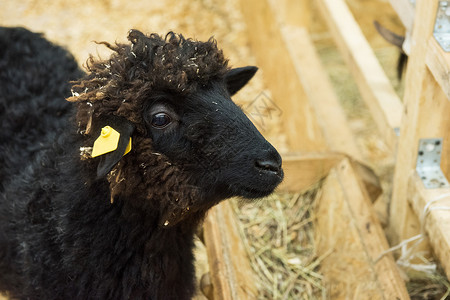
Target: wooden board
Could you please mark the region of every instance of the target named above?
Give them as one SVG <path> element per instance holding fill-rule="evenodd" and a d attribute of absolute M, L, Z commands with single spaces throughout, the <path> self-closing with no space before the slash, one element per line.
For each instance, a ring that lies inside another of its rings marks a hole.
<path fill-rule="evenodd" d="M 426 233 L 434 252 L 442 265 L 447 276 L 450 280 L 450 225 L 449 210 L 432 210 L 424 220 Z M 408 197 L 411 202 L 413 208 L 416 215 L 421 216 L 424 211 L 425 205 L 431 201 L 443 195 L 447 195 L 446 199 L 435 203 L 433 206 L 445 206 L 450 207 L 450 188 L 434 189 L 425 189 L 418 175 L 416 174 L 409 180 Z"/>
<path fill-rule="evenodd" d="M 390 224 L 391 242 L 395 244 L 419 233 L 420 225 L 416 216 L 409 205 L 407 197 L 408 182 L 415 170 L 419 138 L 431 138 L 438 137 L 449 129 L 438 124 L 439 120 L 443 120 L 447 117 L 442 109 L 445 104 L 442 100 L 446 99 L 433 77 L 425 65 L 425 59 L 428 47 L 428 42 L 432 33 L 437 5 L 437 0 L 418 1 L 416 11 L 416 20 L 421 20 L 420 23 L 415 23 L 412 35 L 412 46 L 405 78 L 405 106 L 398 147 L 398 152 L 395 169 L 392 199 L 390 207 Z"/>
<path fill-rule="evenodd" d="M 285 177 L 282 183 L 278 189 L 281 191 L 292 192 L 294 193 L 306 190 L 328 175 L 329 171 L 346 156 L 338 153 L 326 152 L 309 152 L 307 153 L 301 153 L 297 154 L 283 155 L 283 166 Z"/>
<path fill-rule="evenodd" d="M 380 132 L 386 143 L 392 150 L 396 149 L 397 137 L 395 131 L 400 127 L 402 112 L 402 104 L 384 72 L 371 48 L 354 18 L 347 6 L 344 0 L 319 0 L 317 2 L 323 17 L 326 21 L 329 29 L 332 35 L 351 71 L 359 88 L 359 90 Z"/>
<path fill-rule="evenodd" d="M 306 190 L 328 175 L 329 171 L 333 168 L 346 157 L 344 154 L 331 152 L 309 152 L 307 153 L 302 153 L 283 155 L 283 168 L 285 173 L 285 177 L 283 182 L 278 189 L 281 191 L 296 193 Z M 366 190 L 367 190 L 372 201 L 375 201 L 382 191 L 380 183 L 375 173 L 368 167 L 356 161 L 352 160 L 355 170 L 358 174 L 364 184 Z"/>
<path fill-rule="evenodd" d="M 409 299 L 404 282 L 400 276 L 393 258 L 389 254 L 376 261 L 380 254 L 389 247 L 383 231 L 375 214 L 371 208 L 370 200 L 350 161 L 346 159 L 331 170 L 317 199 L 316 224 L 316 235 L 318 255 L 326 255 L 321 264 L 321 271 L 324 275 L 330 299 Z"/>
<path fill-rule="evenodd" d="M 240 2 L 243 15 L 247 24 L 248 36 L 252 50 L 257 59 L 258 64 L 263 71 L 264 80 L 266 84 L 270 89 L 272 93 L 273 99 L 280 108 L 283 114 L 283 120 L 282 125 L 287 138 L 288 146 L 291 151 L 322 151 L 326 149 L 326 144 L 322 135 L 318 124 L 298 76 L 286 45 L 289 41 L 284 40 L 280 32 L 276 18 L 272 12 L 269 5 L 266 0 L 241 0 Z"/>
<path fill-rule="evenodd" d="M 311 21 L 311 0 L 277 0 L 277 8 L 281 22 L 285 23 L 285 24 L 304 27 L 308 27 Z"/>
<path fill-rule="evenodd" d="M 229 202 L 224 201 L 210 210 L 204 224 L 204 237 L 207 251 L 213 290 L 214 300 L 225 300 L 256 299 L 258 294 L 253 277 L 253 273 L 243 244 L 238 231 L 236 218 Z"/>
<path fill-rule="evenodd" d="M 442 48 L 438 43 L 434 37 L 430 37 L 428 44 L 428 48 L 426 53 L 425 62 L 428 67 L 434 78 L 438 83 L 440 87 L 444 92 L 448 99 L 450 99 L 450 86 L 449 82 L 450 78 L 450 53 L 445 52 Z"/>
<path fill-rule="evenodd" d="M 344 112 L 334 91 L 329 78 L 321 63 L 320 59 L 309 35 L 306 29 L 300 27 L 288 26 L 284 26 L 282 33 L 286 39 L 290 41 L 287 46 L 292 58 L 295 68 L 304 88 L 309 101 L 312 106 L 328 147 L 332 151 L 344 153 L 357 160 L 364 161 L 361 152 L 358 148 Z"/>

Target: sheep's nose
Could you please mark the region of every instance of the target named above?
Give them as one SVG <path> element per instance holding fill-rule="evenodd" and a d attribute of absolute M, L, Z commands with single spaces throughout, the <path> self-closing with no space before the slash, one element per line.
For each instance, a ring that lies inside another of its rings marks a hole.
<path fill-rule="evenodd" d="M 256 168 L 263 171 L 268 172 L 274 173 L 278 175 L 282 173 L 281 165 L 282 165 L 281 159 L 275 158 L 273 159 L 256 159 L 255 164 Z"/>

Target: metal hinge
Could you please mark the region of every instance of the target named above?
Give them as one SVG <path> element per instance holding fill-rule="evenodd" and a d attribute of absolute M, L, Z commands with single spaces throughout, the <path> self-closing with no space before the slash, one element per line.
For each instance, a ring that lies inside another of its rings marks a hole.
<path fill-rule="evenodd" d="M 416 166 L 416 170 L 421 178 L 424 185 L 427 189 L 450 187 L 449 183 L 447 180 L 440 167 L 442 148 L 442 138 L 438 138 L 434 139 L 419 139 L 419 147 Z"/>
<path fill-rule="evenodd" d="M 450 1 L 439 1 L 439 4 L 434 27 L 433 35 L 444 51 L 449 52 L 450 50 Z"/>

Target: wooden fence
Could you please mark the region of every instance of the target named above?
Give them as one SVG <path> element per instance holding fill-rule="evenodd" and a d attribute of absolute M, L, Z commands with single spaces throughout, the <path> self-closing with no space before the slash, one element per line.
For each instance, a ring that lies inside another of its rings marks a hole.
<path fill-rule="evenodd" d="M 275 5 L 268 0 L 240 0 L 241 8 L 248 27 L 250 45 L 264 74 L 265 83 L 272 93 L 274 101 L 285 113 L 284 127 L 291 155 L 284 155 L 285 181 L 281 189 L 300 192 L 325 177 L 322 193 L 318 199 L 317 239 L 319 252 L 333 251 L 322 263 L 321 268 L 330 281 L 330 294 L 333 299 L 347 298 L 394 299 L 410 299 L 391 253 L 380 257 L 389 248 L 386 236 L 372 208 L 372 203 L 380 192 L 376 177 L 362 162 L 363 158 L 341 107 L 309 34 L 311 0 L 282 0 Z M 441 209 L 426 209 L 434 206 L 436 199 L 444 198 L 450 191 L 444 180 L 436 179 L 438 187 L 426 188 L 423 181 L 430 179 L 420 175 L 416 168 L 427 150 L 438 156 L 435 160 L 446 178 L 450 178 L 450 83 L 450 55 L 443 50 L 433 35 L 437 13 L 447 1 L 417 0 L 415 6 L 408 0 L 390 0 L 406 29 L 408 45 L 405 50 L 409 57 L 405 80 L 405 88 L 403 100 L 398 97 L 355 19 L 344 0 L 316 0 L 315 4 L 326 21 L 328 29 L 351 72 L 380 134 L 396 159 L 389 219 L 391 243 L 395 244 L 422 233 L 428 237 L 417 250 L 435 254 L 450 279 L 450 217 L 445 205 L 450 205 L 450 200 L 438 203 Z M 251 279 L 241 280 L 241 276 L 251 278 L 252 272 L 243 252 L 238 258 L 233 249 L 239 249 L 239 236 L 223 224 L 234 222 L 228 204 L 217 206 L 206 222 L 207 246 L 213 243 L 216 251 L 210 255 L 211 274 L 221 274 L 213 283 L 215 299 L 254 299 L 256 291 Z M 326 272 L 356 273 L 361 275 L 353 281 L 343 276 L 332 276 Z M 217 230 L 218 223 L 226 227 Z M 434 139 L 431 144 L 423 139 Z M 418 149 L 421 142 L 425 150 Z"/>

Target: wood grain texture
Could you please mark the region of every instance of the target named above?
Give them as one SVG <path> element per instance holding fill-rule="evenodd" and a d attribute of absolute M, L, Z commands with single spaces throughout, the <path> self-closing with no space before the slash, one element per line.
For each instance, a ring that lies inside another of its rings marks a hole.
<path fill-rule="evenodd" d="M 412 46 L 405 78 L 405 86 L 404 99 L 405 103 L 398 147 L 398 152 L 395 169 L 393 191 L 390 209 L 390 222 L 391 242 L 395 244 L 419 233 L 420 224 L 415 214 L 408 203 L 408 183 L 415 170 L 419 139 L 427 137 L 431 138 L 438 137 L 442 134 L 445 127 L 438 123 L 443 120 L 447 117 L 442 109 L 447 105 L 443 101 L 446 97 L 425 65 L 425 58 L 427 54 L 429 40 L 432 34 L 438 1 L 434 0 L 417 1 L 415 20 L 421 20 L 415 22 L 412 34 Z"/>
<path fill-rule="evenodd" d="M 450 278 L 450 227 L 449 210 L 433 210 L 423 219 L 424 223 L 424 227 L 429 241 L 433 249 L 433 251 L 439 260 L 448 278 Z M 423 214 L 425 205 L 441 196 L 447 195 L 447 197 L 431 206 L 432 207 L 440 206 L 443 207 L 450 207 L 450 188 L 432 189 L 425 189 L 419 176 L 416 174 L 409 179 L 408 197 L 415 212 L 419 217 Z"/>
<path fill-rule="evenodd" d="M 428 44 L 428 48 L 426 54 L 425 61 L 430 71 L 448 99 L 450 99 L 450 86 L 449 82 L 450 78 L 450 53 L 445 52 L 442 48 L 438 43 L 434 37 L 430 37 Z"/>
<path fill-rule="evenodd" d="M 344 159 L 351 159 L 355 171 L 361 179 L 364 184 L 364 188 L 367 190 L 372 201 L 375 201 L 382 191 L 380 182 L 377 176 L 372 169 L 352 158 L 341 153 L 331 152 L 309 152 L 307 153 L 294 153 L 283 155 L 283 168 L 285 173 L 285 177 L 278 190 L 282 191 L 296 193 L 306 190 L 315 184 L 320 180 L 326 177 L 332 168 L 333 168 Z"/>
<path fill-rule="evenodd" d="M 380 254 L 389 247 L 383 231 L 375 214 L 371 207 L 370 199 L 360 179 L 351 163 L 348 159 L 344 159 L 341 163 L 331 170 L 317 199 L 316 222 L 316 236 L 318 255 L 326 255 L 321 264 L 321 270 L 325 277 L 327 287 L 331 299 L 410 299 L 405 286 L 393 259 L 389 254 L 376 261 Z"/>
<path fill-rule="evenodd" d="M 285 177 L 279 188 L 280 191 L 292 192 L 294 193 L 304 191 L 312 186 L 322 179 L 326 177 L 331 169 L 345 157 L 344 155 L 338 153 L 328 152 L 309 152 L 305 153 L 283 155 L 283 166 Z"/>

